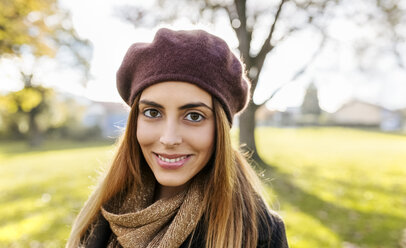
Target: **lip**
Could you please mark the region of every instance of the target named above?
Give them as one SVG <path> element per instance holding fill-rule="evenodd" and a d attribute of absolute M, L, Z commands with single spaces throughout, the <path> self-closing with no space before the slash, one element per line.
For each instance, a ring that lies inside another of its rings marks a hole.
<path fill-rule="evenodd" d="M 154 153 L 154 155 L 159 166 L 165 169 L 177 169 L 183 167 L 186 163 L 191 157 L 191 155 L 189 154 L 162 154 Z M 159 156 L 161 156 L 168 159 L 174 159 L 182 157 L 187 157 L 183 159 L 175 162 L 167 162 L 160 159 Z"/>
<path fill-rule="evenodd" d="M 158 153 L 154 153 L 155 155 L 159 155 L 166 158 L 171 159 L 175 159 L 179 157 L 185 156 L 189 156 L 191 154 L 170 154 Z"/>

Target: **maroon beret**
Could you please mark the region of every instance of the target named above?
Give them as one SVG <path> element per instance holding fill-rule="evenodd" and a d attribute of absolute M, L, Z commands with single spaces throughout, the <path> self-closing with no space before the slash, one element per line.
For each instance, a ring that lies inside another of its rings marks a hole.
<path fill-rule="evenodd" d="M 153 41 L 150 43 L 135 43 L 129 48 L 117 73 L 117 87 L 120 94 L 124 101 L 131 107 L 135 98 L 141 91 L 150 86 L 157 83 L 167 81 L 181 81 L 194 84 L 216 97 L 222 105 L 231 124 L 234 115 L 245 108 L 249 99 L 249 92 L 250 84 L 244 75 L 242 63 L 232 52 L 224 40 L 207 32 L 202 30 L 180 31 L 175 31 L 164 28 L 157 31 Z"/>

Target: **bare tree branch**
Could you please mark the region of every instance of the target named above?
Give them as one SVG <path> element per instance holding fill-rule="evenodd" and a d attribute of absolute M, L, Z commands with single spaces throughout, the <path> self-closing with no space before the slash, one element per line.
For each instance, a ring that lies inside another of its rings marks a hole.
<path fill-rule="evenodd" d="M 259 72 L 260 72 L 263 66 L 266 57 L 268 53 L 272 50 L 274 46 L 272 46 L 271 41 L 274 31 L 284 4 L 287 0 L 281 0 L 272 25 L 271 26 L 269 33 L 262 46 L 260 51 L 254 59 L 254 63 L 253 63 Z M 252 81 L 252 86 L 253 90 L 255 90 L 258 78 L 258 74 L 255 80 Z"/>
<path fill-rule="evenodd" d="M 276 45 L 280 43 L 290 36 L 295 32 L 301 29 L 297 27 L 293 27 L 291 28 L 280 38 L 276 41 L 274 42 L 274 46 L 278 46 Z"/>
<path fill-rule="evenodd" d="M 212 3 L 208 0 L 205 0 L 204 3 L 204 4 L 203 8 L 207 9 L 211 9 L 215 11 L 221 9 L 226 9 L 227 6 L 223 4 L 219 3 Z"/>
<path fill-rule="evenodd" d="M 276 13 L 273 24 L 272 24 L 268 35 L 262 46 L 260 51 L 258 55 L 265 54 L 267 54 L 272 49 L 271 40 L 279 17 L 283 6 L 286 1 L 287 0 L 281 0 L 281 2 Z"/>
<path fill-rule="evenodd" d="M 290 29 L 289 30 L 284 36 L 283 36 L 279 39 L 277 40 L 279 41 L 274 42 L 274 45 L 276 48 L 277 44 L 278 44 L 282 42 L 293 33 L 301 29 L 294 27 Z M 255 67 L 256 70 L 258 70 L 255 76 L 251 78 L 252 82 L 258 82 L 260 76 L 262 71 L 262 67 L 258 69 Z"/>
<path fill-rule="evenodd" d="M 234 30 L 236 33 L 236 29 L 233 27 L 232 22 L 234 19 L 234 18 L 238 17 L 237 16 L 235 12 L 237 12 L 232 10 L 233 5 L 228 5 L 230 6 L 226 6 L 225 9 L 229 17 L 230 25 Z"/>
<path fill-rule="evenodd" d="M 246 4 L 246 0 L 234 0 L 234 4 L 236 8 L 236 13 L 238 17 L 239 25 L 233 24 L 235 25 L 232 25 L 237 35 L 239 42 L 239 52 L 240 50 L 242 56 L 246 63 L 248 68 L 251 66 L 251 61 L 249 61 L 250 44 L 252 33 L 253 32 L 248 31 L 247 28 Z M 234 21 L 233 19 L 232 22 Z"/>
<path fill-rule="evenodd" d="M 116 8 L 115 11 L 117 16 L 121 16 L 121 18 L 125 20 L 134 25 L 136 25 L 141 22 L 144 17 L 146 12 L 145 10 L 138 7 L 133 6 L 129 5 L 123 5 L 123 6 Z"/>
<path fill-rule="evenodd" d="M 405 66 L 405 62 L 404 64 L 403 58 L 397 47 L 397 45 L 396 43 L 393 47 L 393 51 L 395 56 L 395 58 L 399 67 L 404 69 L 406 68 Z"/>
<path fill-rule="evenodd" d="M 308 67 L 313 63 L 323 49 L 323 48 L 325 45 L 327 39 L 327 35 L 322 34 L 324 35 L 323 36 L 318 49 L 317 49 L 307 63 L 299 70 L 294 74 L 290 80 L 284 83 L 275 90 L 264 102 L 258 105 L 260 107 L 267 103 L 269 101 L 282 89 L 287 85 L 292 82 L 293 82 L 307 71 Z"/>
<path fill-rule="evenodd" d="M 142 26 L 151 28 L 155 27 L 161 23 L 171 23 L 177 19 L 179 15 L 179 10 L 178 6 L 173 6 L 174 10 L 162 11 L 169 7 L 161 5 L 165 2 L 160 3 L 154 7 L 158 9 L 152 12 L 148 11 L 142 7 L 138 6 L 128 5 L 124 5 L 116 8 L 114 14 L 121 19 L 125 20 L 134 25 L 135 28 Z"/>

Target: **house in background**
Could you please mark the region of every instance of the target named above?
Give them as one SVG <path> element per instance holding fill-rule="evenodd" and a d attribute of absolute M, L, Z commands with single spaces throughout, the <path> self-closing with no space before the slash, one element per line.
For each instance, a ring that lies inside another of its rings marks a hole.
<path fill-rule="evenodd" d="M 397 110 L 397 111 L 400 115 L 402 118 L 402 123 L 401 130 L 405 131 L 406 133 L 406 108 L 401 109 Z"/>
<path fill-rule="evenodd" d="M 257 126 L 278 126 L 282 127 L 311 126 L 321 126 L 325 125 L 332 126 L 345 126 L 363 128 L 370 128 L 379 129 L 383 131 L 402 131 L 406 132 L 406 109 L 400 110 L 391 110 L 384 107 L 356 99 L 351 100 L 344 104 L 334 113 L 329 113 L 322 110 L 319 104 L 318 89 L 314 83 L 310 83 L 307 88 L 303 100 L 302 105 L 298 107 L 290 107 L 283 111 L 272 111 L 263 106 L 257 110 L 256 116 Z"/>
<path fill-rule="evenodd" d="M 257 126 L 272 126 L 285 127 L 313 125 L 343 126 L 365 128 L 372 128 L 379 129 L 383 131 L 406 131 L 406 109 L 400 110 L 390 110 L 380 106 L 359 100 L 351 100 L 345 104 L 334 113 L 328 113 L 323 111 L 318 119 L 318 123 L 312 122 L 310 125 L 306 118 L 306 114 L 302 113 L 303 108 L 297 107 L 292 107 L 288 108 L 284 111 L 272 111 L 263 106 L 256 112 Z"/>
<path fill-rule="evenodd" d="M 297 126 L 300 122 L 302 116 L 300 107 L 289 107 L 285 111 L 271 110 L 267 109 L 265 105 L 260 107 L 256 113 L 256 126 L 267 126 L 288 127 Z"/>
<path fill-rule="evenodd" d="M 307 88 L 303 100 L 302 105 L 297 107 L 289 107 L 282 111 L 270 111 L 264 106 L 257 110 L 256 117 L 258 127 L 259 126 L 269 125 L 276 126 L 286 127 L 307 126 L 311 126 L 320 125 L 323 116 L 325 115 L 319 104 L 318 89 L 314 83 L 310 83 Z"/>
<path fill-rule="evenodd" d="M 402 112 L 390 110 L 380 106 L 362 101 L 358 100 L 351 100 L 345 104 L 334 113 L 331 114 L 329 122 L 334 125 L 345 126 L 367 127 L 378 128 L 384 131 L 397 131 L 403 129 L 403 117 L 401 113 Z"/>
<path fill-rule="evenodd" d="M 268 109 L 265 105 L 263 105 L 257 110 L 255 114 L 256 126 L 274 126 L 275 124 L 273 120 L 273 115 L 274 115 L 276 111 L 272 111 Z"/>
<path fill-rule="evenodd" d="M 91 102 L 88 106 L 85 112 L 82 120 L 82 124 L 87 127 L 96 127 L 100 128 L 102 136 L 105 138 L 115 138 L 121 135 L 126 125 L 128 117 L 129 111 L 129 107 L 121 103 L 109 102 Z"/>

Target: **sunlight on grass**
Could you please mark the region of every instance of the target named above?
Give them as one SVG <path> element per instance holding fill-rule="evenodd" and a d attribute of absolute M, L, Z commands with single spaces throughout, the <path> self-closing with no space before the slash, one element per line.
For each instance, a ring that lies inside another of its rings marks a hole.
<path fill-rule="evenodd" d="M 2 214 L 0 218 L 0 247 L 6 247 L 10 246 L 17 247 L 63 247 L 69 233 L 72 222 L 90 192 L 90 186 L 94 184 L 98 175 L 98 168 L 105 165 L 112 155 L 112 147 L 108 145 L 94 147 L 94 144 L 88 144 L 90 147 L 82 147 L 83 144 L 77 144 L 76 148 L 70 143 L 65 144 L 66 149 L 63 149 L 63 142 L 48 149 L 33 151 L 29 150 L 21 143 L 11 144 L 17 151 L 27 151 L 21 153 L 15 152 L 8 146 L 0 146 L 0 173 L 2 177 L 0 181 L 0 199 L 1 197 L 0 210 Z"/>
<path fill-rule="evenodd" d="M 0 241 L 18 240 L 22 238 L 26 235 L 32 233 L 45 232 L 49 231 L 50 224 L 53 220 L 62 218 L 61 212 L 56 211 L 39 212 L 25 216 L 22 220 L 17 223 L 9 224 L 4 227 L 0 228 Z M 54 233 L 51 235 L 53 236 L 56 234 Z M 7 237 L 7 239 L 4 238 Z"/>
<path fill-rule="evenodd" d="M 294 206 L 288 205 L 287 204 L 286 209 L 289 213 L 288 217 L 295 220 L 295 225 L 289 226 L 290 228 L 289 232 L 293 234 L 289 236 L 288 235 L 290 247 L 315 247 L 315 243 L 319 247 L 340 247 L 341 244 L 340 237 L 335 234 L 332 230 L 326 227 L 323 223 L 309 215 L 302 212 Z"/>
<path fill-rule="evenodd" d="M 312 239 L 306 232 L 306 228 L 297 228 L 297 214 L 287 206 L 295 206 L 301 214 L 305 213 L 331 230 L 336 234 L 340 241 L 335 244 L 323 245 L 316 241 L 311 245 L 297 244 L 292 240 L 291 247 L 342 247 L 345 242 L 362 247 L 397 247 L 402 231 L 406 226 L 406 166 L 406 136 L 386 134 L 340 128 L 300 129 L 257 129 L 257 138 L 259 150 L 263 158 L 277 169 L 270 177 L 273 178 L 272 185 L 284 212 L 289 236 L 307 237 L 306 243 Z M 333 239 L 325 237 L 325 241 Z"/>

